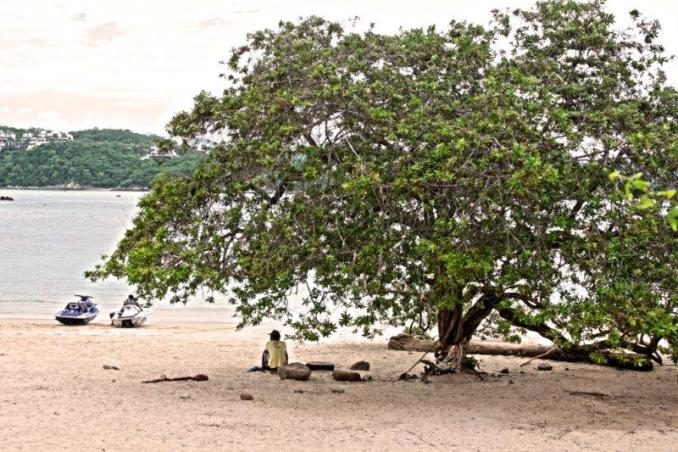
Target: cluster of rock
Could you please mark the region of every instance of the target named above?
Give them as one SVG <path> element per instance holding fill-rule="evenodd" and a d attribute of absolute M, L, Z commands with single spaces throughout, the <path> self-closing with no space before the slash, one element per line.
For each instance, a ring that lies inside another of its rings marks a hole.
<path fill-rule="evenodd" d="M 334 365 L 330 363 L 311 362 L 306 364 L 300 363 L 291 363 L 287 365 L 280 366 L 278 369 L 278 376 L 283 380 L 289 379 L 303 381 L 308 380 L 314 370 L 319 370 L 332 371 L 333 379 L 337 381 L 354 382 L 367 381 L 371 378 L 363 379 L 359 371 L 368 371 L 371 365 L 365 361 L 359 361 L 351 366 L 350 370 L 338 369 L 334 369 Z"/>

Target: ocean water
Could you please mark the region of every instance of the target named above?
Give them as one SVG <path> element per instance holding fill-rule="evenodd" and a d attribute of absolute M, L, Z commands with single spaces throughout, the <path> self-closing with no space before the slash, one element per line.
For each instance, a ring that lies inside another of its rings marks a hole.
<path fill-rule="evenodd" d="M 84 278 L 83 273 L 101 261 L 101 255 L 110 254 L 131 224 L 137 210 L 136 205 L 144 192 L 28 190 L 3 190 L 0 195 L 13 197 L 15 201 L 0 201 L 0 318 L 15 318 L 40 320 L 53 319 L 55 313 L 76 294 L 87 294 L 93 296 L 102 312 L 94 322 L 107 324 L 109 311 L 115 310 L 133 289 L 123 281 L 114 280 L 92 283 Z M 185 305 L 171 305 L 165 301 L 156 302 L 149 322 L 156 321 L 224 322 L 235 323 L 231 310 L 221 298 L 213 306 L 198 298 Z"/>

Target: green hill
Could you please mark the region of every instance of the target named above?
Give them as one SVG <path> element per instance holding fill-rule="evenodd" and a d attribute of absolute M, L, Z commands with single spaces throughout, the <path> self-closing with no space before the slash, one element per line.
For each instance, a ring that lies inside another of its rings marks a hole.
<path fill-rule="evenodd" d="M 29 149 L 0 150 L 0 186 L 33 187 L 72 186 L 108 188 L 148 188 L 153 177 L 162 172 L 166 172 L 176 175 L 190 174 L 205 154 L 191 150 L 174 158 L 141 158 L 148 154 L 155 142 L 160 137 L 135 133 L 127 130 L 101 129 L 91 129 L 82 131 L 72 132 L 73 140 L 48 143 Z M 11 130 L 19 136 L 27 131 L 0 126 L 0 130 Z"/>

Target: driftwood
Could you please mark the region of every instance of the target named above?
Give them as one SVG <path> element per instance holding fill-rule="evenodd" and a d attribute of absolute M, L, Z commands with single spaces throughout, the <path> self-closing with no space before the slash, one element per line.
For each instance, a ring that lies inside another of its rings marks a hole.
<path fill-rule="evenodd" d="M 514 356 L 572 362 L 583 362 L 608 365 L 614 367 L 623 369 L 647 371 L 653 368 L 651 360 L 645 355 L 635 353 L 617 352 L 604 350 L 594 351 L 602 357 L 602 363 L 594 362 L 591 357 L 591 351 L 584 347 L 565 350 L 556 348 L 551 345 L 531 344 L 517 344 L 501 342 L 477 341 L 471 340 L 468 345 L 467 353 L 471 354 L 494 355 Z M 432 340 L 415 338 L 409 335 L 401 334 L 390 338 L 388 348 L 394 350 L 429 352 L 436 352 L 436 343 Z"/>
<path fill-rule="evenodd" d="M 187 376 L 181 377 L 169 378 L 165 375 L 162 375 L 159 379 L 147 380 L 141 382 L 143 383 L 153 383 L 173 381 L 206 381 L 209 379 L 207 375 L 203 374 L 198 374 L 194 376 Z"/>

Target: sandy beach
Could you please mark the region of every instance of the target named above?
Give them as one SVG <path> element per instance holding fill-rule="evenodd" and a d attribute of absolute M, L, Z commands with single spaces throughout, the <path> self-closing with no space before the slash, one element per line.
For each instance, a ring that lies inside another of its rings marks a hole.
<path fill-rule="evenodd" d="M 244 372 L 256 363 L 269 326 L 236 332 L 233 327 L 216 324 L 151 324 L 139 329 L 114 329 L 104 325 L 65 327 L 53 323 L 22 320 L 4 320 L 0 322 L 0 446 L 1 450 L 344 450 L 674 450 L 678 436 L 678 369 L 670 364 L 649 373 L 625 372 L 595 366 L 553 362 L 553 372 L 536 371 L 536 361 L 520 368 L 521 358 L 481 357 L 482 369 L 492 374 L 482 382 L 472 375 L 451 375 L 431 378 L 431 383 L 395 381 L 421 354 L 387 350 L 383 340 L 370 342 L 341 339 L 313 344 L 289 344 L 291 361 L 325 360 L 347 367 L 359 359 L 371 362 L 373 382 L 336 383 L 328 372 L 314 372 L 309 382 L 282 381 L 275 375 Z M 143 384 L 141 380 L 199 374 L 206 373 L 210 381 Z M 253 394 L 254 401 L 240 401 L 240 393 Z M 511 374 L 500 376 L 497 371 L 507 366 Z M 116 366 L 121 370 L 105 370 L 104 365 Z"/>

